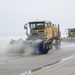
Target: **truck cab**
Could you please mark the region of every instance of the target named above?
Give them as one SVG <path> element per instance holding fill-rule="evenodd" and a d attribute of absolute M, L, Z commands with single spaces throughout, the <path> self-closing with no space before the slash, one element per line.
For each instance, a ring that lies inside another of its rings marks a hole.
<path fill-rule="evenodd" d="M 37 35 L 43 37 L 51 38 L 54 37 L 58 37 L 58 28 L 59 30 L 58 26 L 57 26 L 53 24 L 49 21 L 43 20 L 45 21 L 32 21 L 28 23 L 30 30 L 30 34 L 33 35 Z M 24 28 L 25 28 L 25 27 L 24 26 Z"/>

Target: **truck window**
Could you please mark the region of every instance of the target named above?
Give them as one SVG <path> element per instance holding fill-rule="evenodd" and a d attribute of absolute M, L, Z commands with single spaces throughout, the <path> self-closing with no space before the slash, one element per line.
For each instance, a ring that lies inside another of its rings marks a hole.
<path fill-rule="evenodd" d="M 33 30 L 44 29 L 45 25 L 45 23 L 43 22 L 30 22 L 29 25 L 31 30 Z"/>

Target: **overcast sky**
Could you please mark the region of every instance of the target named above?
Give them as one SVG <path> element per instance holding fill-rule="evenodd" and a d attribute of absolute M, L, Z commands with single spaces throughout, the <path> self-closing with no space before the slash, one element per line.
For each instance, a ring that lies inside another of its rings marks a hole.
<path fill-rule="evenodd" d="M 25 23 L 27 23 L 29 21 L 38 19 L 45 20 L 49 20 L 56 24 L 58 24 L 59 22 L 61 30 L 63 36 L 65 34 L 65 30 L 68 28 L 73 27 L 71 28 L 75 27 L 75 0 L 0 0 L 0 34 L 4 34 L 2 33 L 9 34 L 7 33 L 11 34 L 15 34 L 19 33 L 22 34 L 26 33 L 24 32 L 25 30 L 23 28 Z"/>

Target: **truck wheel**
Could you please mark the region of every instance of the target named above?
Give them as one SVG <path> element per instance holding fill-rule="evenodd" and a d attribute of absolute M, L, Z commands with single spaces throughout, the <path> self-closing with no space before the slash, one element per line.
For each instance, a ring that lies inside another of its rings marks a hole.
<path fill-rule="evenodd" d="M 56 50 L 57 49 L 60 49 L 60 45 L 55 45 Z"/>
<path fill-rule="evenodd" d="M 57 49 L 60 49 L 60 41 L 57 41 L 55 45 L 56 50 Z"/>
<path fill-rule="evenodd" d="M 43 43 L 40 43 L 38 49 L 39 53 L 42 54 L 47 54 L 49 50 L 44 50 L 43 47 Z"/>

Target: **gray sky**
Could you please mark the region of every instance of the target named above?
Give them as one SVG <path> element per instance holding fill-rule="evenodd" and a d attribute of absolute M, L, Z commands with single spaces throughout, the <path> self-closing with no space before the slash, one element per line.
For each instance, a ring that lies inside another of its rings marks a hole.
<path fill-rule="evenodd" d="M 7 33 L 11 34 L 15 34 L 20 33 L 24 34 L 24 30 L 25 31 L 23 28 L 25 23 L 29 21 L 38 19 L 45 20 L 49 20 L 56 24 L 58 24 L 59 22 L 61 29 L 62 35 L 66 34 L 65 33 L 64 31 L 68 28 L 73 27 L 71 28 L 75 27 L 75 0 L 0 0 L 0 34 L 4 33 L 9 34 Z"/>

